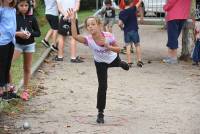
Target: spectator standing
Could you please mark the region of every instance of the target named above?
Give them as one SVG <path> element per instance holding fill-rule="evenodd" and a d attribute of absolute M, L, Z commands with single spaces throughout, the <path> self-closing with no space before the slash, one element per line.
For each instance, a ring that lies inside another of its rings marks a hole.
<path fill-rule="evenodd" d="M 112 34 L 112 28 L 115 23 L 116 11 L 115 11 L 117 8 L 116 3 L 111 0 L 104 0 L 104 2 L 102 8 L 100 9 L 100 13 L 103 17 L 103 27 L 104 31 L 111 32 Z"/>
<path fill-rule="evenodd" d="M 59 18 L 58 17 L 58 11 L 57 4 L 56 0 L 47 0 L 43 1 L 45 2 L 45 10 L 46 18 L 50 26 L 50 28 L 47 33 L 44 39 L 41 41 L 44 46 L 47 47 L 51 47 L 52 50 L 56 51 L 58 50 L 56 42 L 58 29 Z M 50 37 L 52 40 L 52 44 L 50 45 L 49 41 Z"/>
<path fill-rule="evenodd" d="M 69 17 L 70 17 L 67 12 L 68 9 L 73 8 L 76 13 L 76 21 L 77 31 L 79 34 L 78 25 L 78 18 L 77 13 L 80 7 L 80 0 L 57 0 L 58 7 L 59 13 L 60 11 L 61 17 L 59 22 L 58 35 L 58 53 L 54 60 L 59 61 L 63 61 L 64 53 L 64 48 L 65 40 L 67 36 L 71 36 L 71 23 Z M 71 54 L 70 61 L 73 63 L 79 63 L 83 62 L 82 58 L 81 57 L 76 55 L 76 51 L 77 49 L 76 44 L 76 40 L 71 37 L 70 42 L 70 56 Z"/>
<path fill-rule="evenodd" d="M 178 38 L 181 32 L 183 26 L 185 22 L 189 17 L 190 13 L 190 10 L 191 0 L 168 0 L 166 4 L 165 4 L 163 8 L 166 13 L 167 29 L 168 40 L 167 43 L 168 50 L 167 55 L 168 56 L 163 59 L 164 64 L 165 63 L 174 64 L 178 63 L 177 56 L 178 42 Z"/>
<path fill-rule="evenodd" d="M 137 6 L 132 6 L 132 1 L 130 0 L 125 0 L 125 9 L 120 12 L 119 17 L 119 25 L 124 31 L 124 39 L 126 47 L 127 63 L 128 61 L 129 67 L 131 67 L 133 63 L 131 59 L 131 45 L 134 43 L 136 50 L 137 65 L 138 67 L 142 67 L 143 65 L 143 63 L 141 59 L 141 53 L 140 40 L 138 30 L 138 25 L 136 13 L 137 9 L 140 5 L 141 4 L 141 0 L 135 5 Z"/>
<path fill-rule="evenodd" d="M 10 89 L 9 85 L 10 79 L 9 73 L 11 65 L 11 62 L 13 57 L 15 40 L 16 24 L 16 11 L 14 7 L 15 7 L 15 0 L 0 0 L 0 97 L 1 97 L 6 100 L 10 99 L 10 97 L 13 97 L 13 93 Z"/>
<path fill-rule="evenodd" d="M 28 94 L 29 88 L 29 82 L 31 75 L 32 57 L 32 56 L 35 51 L 35 42 L 34 38 L 37 37 L 39 37 L 41 33 L 39 28 L 38 23 L 35 16 L 33 15 L 29 15 L 29 10 L 30 4 L 28 0 L 17 0 L 17 4 L 16 6 L 17 10 L 17 14 L 16 18 L 17 22 L 16 39 L 15 49 L 13 58 L 13 62 L 17 60 L 22 53 L 23 55 L 23 61 L 24 79 L 23 77 L 24 83 L 24 88 L 22 93 L 21 98 L 25 100 L 28 100 L 29 96 Z"/>

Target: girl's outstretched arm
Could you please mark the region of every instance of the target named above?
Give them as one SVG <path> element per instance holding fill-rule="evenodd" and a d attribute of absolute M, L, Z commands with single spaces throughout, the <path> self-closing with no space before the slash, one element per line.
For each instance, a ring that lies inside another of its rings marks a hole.
<path fill-rule="evenodd" d="M 71 20 L 71 27 L 72 37 L 76 40 L 81 43 L 86 43 L 86 41 L 85 37 L 77 34 L 76 22 L 75 13 L 73 9 L 69 9 L 68 12 L 69 15 Z"/>

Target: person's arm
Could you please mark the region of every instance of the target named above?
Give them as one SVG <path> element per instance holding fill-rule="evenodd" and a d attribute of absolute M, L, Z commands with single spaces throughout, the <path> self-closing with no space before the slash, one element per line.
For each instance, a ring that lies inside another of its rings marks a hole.
<path fill-rule="evenodd" d="M 167 0 L 167 2 L 163 7 L 164 11 L 168 11 L 174 6 L 177 1 L 178 0 Z"/>
<path fill-rule="evenodd" d="M 37 5 L 36 2 L 36 0 L 32 0 L 33 4 L 32 2 L 33 6 L 34 10 L 35 9 Z"/>
<path fill-rule="evenodd" d="M 142 2 L 142 0 L 139 0 L 137 4 L 136 5 L 137 10 L 140 6 Z"/>
<path fill-rule="evenodd" d="M 16 31 L 15 36 L 23 39 L 27 39 L 27 34 L 26 36 L 25 32 L 20 31 Z"/>
<path fill-rule="evenodd" d="M 119 20 L 118 22 L 118 26 L 119 26 L 121 30 L 123 29 L 124 25 L 122 21 L 123 20 Z"/>
<path fill-rule="evenodd" d="M 28 31 L 32 34 L 29 36 L 35 37 L 39 37 L 41 34 L 38 23 L 35 17 L 33 15 L 33 20 L 32 27 L 33 31 Z"/>
<path fill-rule="evenodd" d="M 104 48 L 105 46 L 108 50 L 118 53 L 120 52 L 120 47 L 115 43 L 117 42 L 113 43 L 112 45 L 107 43 L 104 44 Z"/>
<path fill-rule="evenodd" d="M 83 36 L 77 34 L 76 19 L 76 14 L 74 10 L 72 9 L 71 9 L 67 11 L 69 16 L 70 16 L 71 22 L 71 29 L 72 37 L 76 40 L 81 43 L 84 43 L 85 45 L 86 41 L 86 38 Z"/>
<path fill-rule="evenodd" d="M 76 0 L 76 6 L 75 4 L 74 12 L 78 12 L 80 8 L 80 0 Z"/>

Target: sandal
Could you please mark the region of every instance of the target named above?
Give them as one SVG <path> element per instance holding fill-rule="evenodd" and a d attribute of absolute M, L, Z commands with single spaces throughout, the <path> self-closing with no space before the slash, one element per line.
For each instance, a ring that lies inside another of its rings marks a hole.
<path fill-rule="evenodd" d="M 137 64 L 138 67 L 141 67 L 145 64 L 141 61 L 138 61 Z"/>
<path fill-rule="evenodd" d="M 86 58 L 79 56 L 77 56 L 76 59 L 84 60 Z"/>
<path fill-rule="evenodd" d="M 132 67 L 133 63 L 131 62 L 127 64 L 129 65 L 127 66 Z"/>

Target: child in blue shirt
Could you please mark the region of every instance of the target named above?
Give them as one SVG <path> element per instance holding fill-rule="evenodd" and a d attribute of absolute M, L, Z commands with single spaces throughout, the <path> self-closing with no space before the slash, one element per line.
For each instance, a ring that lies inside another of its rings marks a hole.
<path fill-rule="evenodd" d="M 122 10 L 119 14 L 119 25 L 124 31 L 124 39 L 127 53 L 126 51 L 126 53 L 129 66 L 130 67 L 132 66 L 131 53 L 130 48 L 131 50 L 131 46 L 134 42 L 135 48 L 136 46 L 136 51 L 137 65 L 138 67 L 142 67 L 143 65 L 143 63 L 141 59 L 141 53 L 140 40 L 138 32 L 138 27 L 137 16 L 137 10 L 140 5 L 142 1 L 142 0 L 139 1 L 136 5 L 137 6 L 131 6 L 132 2 L 132 0 L 125 0 L 125 5 L 126 5 L 124 10 Z"/>
<path fill-rule="evenodd" d="M 14 7 L 15 7 L 15 0 L 4 0 L 0 2 L 0 97 L 5 98 L 8 96 L 9 86 L 9 70 L 10 72 L 11 63 L 14 51 L 15 36 L 16 28 L 16 11 Z"/>

